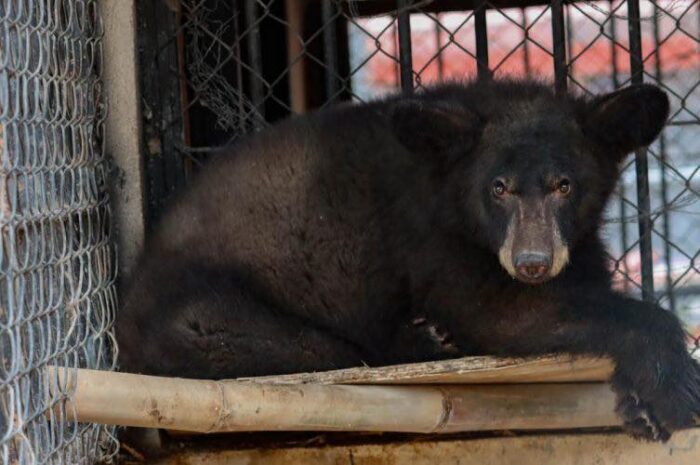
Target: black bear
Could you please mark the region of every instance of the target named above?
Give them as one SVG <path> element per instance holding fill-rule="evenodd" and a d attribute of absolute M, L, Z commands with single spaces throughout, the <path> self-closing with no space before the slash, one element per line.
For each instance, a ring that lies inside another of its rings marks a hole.
<path fill-rule="evenodd" d="M 555 352 L 611 356 L 617 364 L 612 383 L 619 397 L 618 410 L 631 434 L 664 441 L 672 431 L 691 425 L 700 410 L 700 367 L 687 353 L 684 332 L 677 318 L 659 307 L 614 293 L 599 233 L 602 212 L 618 176 L 619 165 L 628 153 L 653 141 L 662 129 L 670 109 L 666 95 L 654 85 L 638 85 L 594 98 L 556 94 L 544 83 L 491 80 L 438 86 L 411 97 L 394 96 L 375 102 L 334 108 L 290 119 L 239 143 L 205 168 L 188 191 L 175 201 L 154 234 L 132 280 L 116 327 L 123 369 L 142 373 L 207 378 L 228 378 L 429 360 L 472 354 L 523 356 Z"/>

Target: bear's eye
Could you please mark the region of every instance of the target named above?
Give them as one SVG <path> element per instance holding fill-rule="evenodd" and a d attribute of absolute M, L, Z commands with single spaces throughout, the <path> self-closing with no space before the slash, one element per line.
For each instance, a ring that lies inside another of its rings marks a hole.
<path fill-rule="evenodd" d="M 565 178 L 558 182 L 557 187 L 558 192 L 563 195 L 567 195 L 570 193 L 571 189 L 571 184 L 569 180 Z"/>
<path fill-rule="evenodd" d="M 506 192 L 507 190 L 506 186 L 504 182 L 500 180 L 496 180 L 493 184 L 492 190 L 494 195 L 499 197 L 503 196 Z"/>

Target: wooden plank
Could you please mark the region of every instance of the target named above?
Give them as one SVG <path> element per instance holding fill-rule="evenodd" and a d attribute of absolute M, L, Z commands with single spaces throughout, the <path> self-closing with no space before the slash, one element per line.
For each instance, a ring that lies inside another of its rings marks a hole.
<path fill-rule="evenodd" d="M 305 66 L 304 19 L 304 12 L 307 7 L 308 0 L 285 0 L 285 4 L 287 15 L 287 57 L 289 65 L 290 104 L 293 113 L 301 114 L 307 110 Z"/>
<path fill-rule="evenodd" d="M 315 373 L 307 373 L 278 376 L 246 378 L 240 380 L 274 384 L 299 384 L 308 383 L 331 384 L 468 384 L 578 382 L 605 382 L 610 378 L 613 368 L 612 362 L 606 359 L 584 358 L 573 358 L 569 356 L 553 356 L 523 359 L 511 359 L 482 356 L 442 361 L 399 365 L 375 368 L 363 367 Z"/>
<path fill-rule="evenodd" d="M 146 235 L 157 222 L 171 196 L 185 185 L 185 172 L 180 146 L 183 141 L 183 113 L 180 99 L 182 90 L 178 73 L 178 47 L 177 40 L 168 40 L 178 38 L 177 6 L 173 2 L 153 1 L 136 1 L 134 2 L 117 2 L 133 4 L 137 20 L 135 24 L 137 61 L 141 63 L 138 84 L 140 92 L 139 101 L 141 109 L 141 131 L 143 176 L 145 181 L 144 198 L 145 207 L 144 212 Z M 121 76 L 120 72 L 116 70 L 114 76 Z"/>
<path fill-rule="evenodd" d="M 119 252 L 119 276 L 129 276 L 143 246 L 145 238 L 145 182 L 141 99 L 138 73 L 137 26 L 135 2 L 130 1 L 99 0 L 99 8 L 102 13 L 104 32 L 102 43 L 104 60 L 102 76 L 109 105 L 105 122 L 105 151 L 113 163 L 112 172 L 109 177 L 110 203 L 114 224 L 116 245 Z"/>
<path fill-rule="evenodd" d="M 139 427 L 160 428 L 206 433 L 244 431 L 354 431 L 439 433 L 507 429 L 550 429 L 600 427 L 620 424 L 614 412 L 614 395 L 605 383 L 570 383 L 474 385 L 366 386 L 309 384 L 279 385 L 246 382 L 179 379 L 81 369 L 77 370 L 56 370 L 49 378 L 56 376 L 74 384 L 66 390 L 74 392 L 65 411 L 75 413 L 77 421 Z"/>
<path fill-rule="evenodd" d="M 677 433 L 667 444 L 638 442 L 624 434 L 599 434 L 549 435 L 461 440 L 416 442 L 392 444 L 303 448 L 261 449 L 226 451 L 187 451 L 171 455 L 154 463 L 158 465 L 337 465 L 405 465 L 574 465 L 697 465 L 700 461 L 700 428 Z"/>

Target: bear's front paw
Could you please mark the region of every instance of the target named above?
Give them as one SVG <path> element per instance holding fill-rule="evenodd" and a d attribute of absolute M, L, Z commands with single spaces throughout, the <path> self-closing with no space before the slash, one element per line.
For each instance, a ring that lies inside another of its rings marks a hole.
<path fill-rule="evenodd" d="M 616 412 L 620 415 L 623 420 L 623 426 L 626 431 L 635 438 L 653 441 L 667 441 L 670 437 L 670 432 L 659 422 L 651 411 L 648 405 L 645 405 L 634 392 L 620 396 L 617 403 Z"/>
<path fill-rule="evenodd" d="M 683 366 L 666 371 L 666 375 L 660 380 L 658 387 L 651 389 L 642 382 L 632 384 L 639 384 L 635 387 L 618 390 L 618 401 L 616 411 L 623 418 L 624 427 L 633 437 L 653 441 L 667 441 L 675 430 L 692 427 L 700 416 L 700 366 L 695 360 L 688 360 Z M 641 377 L 646 382 L 649 377 Z"/>

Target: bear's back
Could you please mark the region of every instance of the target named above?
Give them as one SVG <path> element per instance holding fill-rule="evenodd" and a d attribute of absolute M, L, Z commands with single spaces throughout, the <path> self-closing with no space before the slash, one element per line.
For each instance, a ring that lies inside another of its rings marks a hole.
<path fill-rule="evenodd" d="M 385 213 L 391 201 L 384 190 L 385 173 L 396 173 L 396 166 L 387 166 L 387 160 L 401 160 L 403 149 L 386 126 L 382 104 L 344 107 L 288 120 L 243 141 L 204 168 L 188 191 L 173 203 L 159 225 L 148 249 L 150 260 L 161 260 L 163 256 L 177 257 L 184 263 L 205 263 L 214 268 L 235 270 L 250 277 L 277 301 L 301 313 L 318 314 L 319 309 L 349 308 L 364 300 L 369 280 L 384 291 L 396 285 L 391 277 L 388 284 L 381 270 L 389 267 L 384 258 L 388 249 Z"/>

